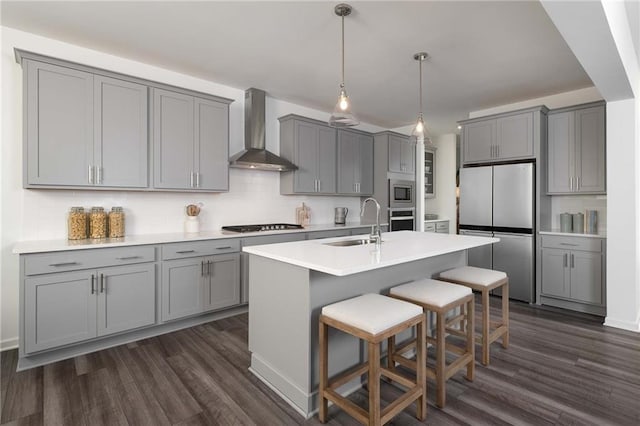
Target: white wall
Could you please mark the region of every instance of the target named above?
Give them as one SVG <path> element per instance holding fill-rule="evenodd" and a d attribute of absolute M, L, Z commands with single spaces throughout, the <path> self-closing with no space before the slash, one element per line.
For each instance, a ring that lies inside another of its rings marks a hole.
<path fill-rule="evenodd" d="M 279 174 L 275 172 L 230 169 L 230 192 L 218 194 L 159 193 L 106 191 L 22 190 L 22 69 L 14 60 L 14 47 L 54 57 L 233 99 L 230 109 L 230 155 L 243 148 L 243 133 L 244 91 L 153 66 L 0 26 L 2 42 L 1 152 L 0 239 L 1 250 L 0 265 L 0 350 L 17 345 L 18 293 L 18 256 L 10 253 L 16 241 L 56 239 L 66 239 L 66 215 L 70 206 L 124 206 L 126 215 L 126 231 L 128 235 L 136 234 L 178 232 L 183 231 L 184 205 L 196 202 L 204 203 L 201 221 L 201 230 L 215 230 L 224 225 L 264 222 L 295 222 L 295 207 L 304 202 L 311 207 L 312 224 L 333 223 L 333 207 L 346 206 L 353 212 L 359 211 L 359 197 L 332 197 L 280 196 L 279 191 Z M 279 153 L 279 128 L 277 117 L 292 113 L 327 121 L 330 114 L 267 97 L 266 108 L 266 143 L 269 150 Z M 364 124 L 359 129 L 375 132 L 384 129 Z M 357 213 L 351 213 L 347 220 L 358 221 Z"/>
<path fill-rule="evenodd" d="M 440 218 L 450 219 L 450 233 L 455 234 L 457 221 L 456 216 L 456 140 L 457 138 L 455 134 L 445 134 L 434 139 L 434 146 L 438 149 L 436 150 L 435 173 L 435 197 L 431 198 L 425 199 L 425 209 L 426 213 L 438 214 Z"/>

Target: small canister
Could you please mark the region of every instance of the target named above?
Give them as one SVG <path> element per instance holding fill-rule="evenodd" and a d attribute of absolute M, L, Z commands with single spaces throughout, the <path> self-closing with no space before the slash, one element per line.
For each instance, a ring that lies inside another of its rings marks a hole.
<path fill-rule="evenodd" d="M 107 215 L 105 212 L 103 207 L 92 207 L 89 216 L 89 238 L 95 239 L 99 239 L 106 238 L 107 234 Z"/>
<path fill-rule="evenodd" d="M 71 207 L 68 217 L 68 240 L 78 240 L 87 238 L 87 217 L 83 207 Z"/>
<path fill-rule="evenodd" d="M 111 211 L 110 211 L 108 216 L 109 226 L 109 238 L 119 238 L 124 237 L 125 231 L 125 215 L 122 207 L 112 207 Z"/>
<path fill-rule="evenodd" d="M 572 233 L 573 223 L 572 215 L 569 213 L 564 213 L 560 214 L 560 227 L 561 232 Z"/>
<path fill-rule="evenodd" d="M 584 233 L 584 214 L 582 213 L 575 213 L 577 214 L 573 214 L 573 233 Z"/>

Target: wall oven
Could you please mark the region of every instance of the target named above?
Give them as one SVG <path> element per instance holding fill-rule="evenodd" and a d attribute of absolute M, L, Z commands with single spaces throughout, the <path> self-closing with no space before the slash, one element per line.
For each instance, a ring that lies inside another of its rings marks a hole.
<path fill-rule="evenodd" d="M 414 231 L 415 229 L 415 208 L 389 208 L 389 231 L 401 231 L 405 230 Z"/>
<path fill-rule="evenodd" d="M 389 179 L 389 208 L 415 208 L 415 182 L 411 181 Z"/>

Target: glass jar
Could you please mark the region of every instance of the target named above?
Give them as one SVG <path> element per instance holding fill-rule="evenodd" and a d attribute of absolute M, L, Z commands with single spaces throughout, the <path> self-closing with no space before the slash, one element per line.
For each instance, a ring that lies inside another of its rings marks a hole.
<path fill-rule="evenodd" d="M 107 234 L 107 215 L 105 212 L 103 207 L 92 207 L 89 216 L 89 238 L 95 239 L 99 239 L 106 238 Z"/>
<path fill-rule="evenodd" d="M 119 238 L 124 237 L 125 229 L 125 215 L 122 207 L 112 207 L 111 211 L 110 211 L 108 216 L 109 224 L 109 238 Z"/>
<path fill-rule="evenodd" d="M 68 217 L 68 240 L 79 240 L 87 238 L 87 217 L 83 207 L 71 207 Z"/>

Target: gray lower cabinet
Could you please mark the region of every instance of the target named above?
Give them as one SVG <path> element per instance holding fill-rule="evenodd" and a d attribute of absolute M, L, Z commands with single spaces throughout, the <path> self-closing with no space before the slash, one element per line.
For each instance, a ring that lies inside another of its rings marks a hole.
<path fill-rule="evenodd" d="M 337 190 L 338 194 L 349 195 L 371 195 L 373 192 L 373 136 L 367 133 L 351 130 L 339 129 L 337 133 L 338 164 L 337 173 Z"/>
<path fill-rule="evenodd" d="M 449 233 L 449 220 L 442 220 L 440 221 L 430 221 L 424 223 L 424 232 L 447 233 Z"/>
<path fill-rule="evenodd" d="M 25 352 L 29 353 L 41 351 L 90 339 L 154 324 L 155 320 L 155 264 L 141 264 L 103 268 L 94 270 L 48 274 L 26 278 L 24 282 L 25 290 Z"/>
<path fill-rule="evenodd" d="M 321 122 L 294 115 L 288 115 L 280 118 L 280 152 L 281 156 L 294 163 L 299 169 L 291 172 L 285 172 L 280 175 L 280 190 L 282 194 L 312 193 L 317 194 L 336 194 L 336 130 Z"/>
<path fill-rule="evenodd" d="M 219 191 L 228 191 L 228 105 L 223 103 L 166 90 L 155 88 L 152 90 L 153 106 L 154 184 L 154 188 Z"/>
<path fill-rule="evenodd" d="M 543 106 L 538 108 L 486 117 L 461 121 L 462 129 L 462 137 L 461 148 L 463 164 L 482 163 L 534 158 L 536 154 L 536 147 L 540 140 L 540 135 L 536 126 L 540 126 L 540 114 L 545 114 L 547 110 Z"/>
<path fill-rule="evenodd" d="M 601 239 L 597 238 L 551 236 L 543 235 L 541 248 L 542 266 L 541 294 L 544 304 L 553 304 L 551 299 L 557 299 L 569 302 L 587 312 L 602 314 L 605 303 L 604 274 L 604 254 Z M 575 307 L 571 305 L 566 306 L 561 307 Z"/>
<path fill-rule="evenodd" d="M 162 321 L 169 321 L 235 305 L 240 304 L 240 253 L 229 253 L 212 256 L 204 256 L 171 260 L 165 260 L 162 265 Z"/>
<path fill-rule="evenodd" d="M 596 103 L 558 110 L 550 112 L 548 118 L 548 194 L 602 194 L 606 192 L 606 184 L 605 109 L 604 103 Z"/>
<path fill-rule="evenodd" d="M 143 85 L 98 75 L 48 63 L 25 59 L 23 65 L 25 80 L 25 157 L 24 186 L 29 187 L 101 187 L 144 188 L 148 186 L 147 151 L 147 87 Z"/>

